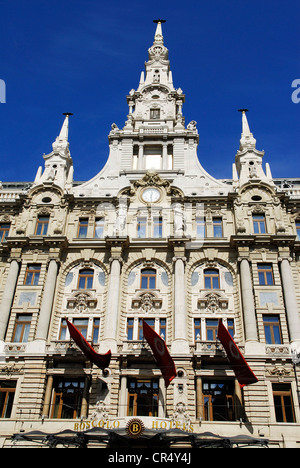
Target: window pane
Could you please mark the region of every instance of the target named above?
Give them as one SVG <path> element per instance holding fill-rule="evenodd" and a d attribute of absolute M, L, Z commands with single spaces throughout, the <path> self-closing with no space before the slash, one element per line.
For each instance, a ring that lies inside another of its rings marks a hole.
<path fill-rule="evenodd" d="M 273 285 L 273 277 L 272 272 L 266 272 L 267 284 L 268 285 Z"/>
<path fill-rule="evenodd" d="M 87 335 L 88 321 L 88 319 L 74 319 L 73 321 L 73 325 L 78 329 L 85 339 L 86 339 Z"/>
<path fill-rule="evenodd" d="M 217 277 L 213 277 L 213 289 L 218 289 L 219 287 L 219 278 Z"/>
<path fill-rule="evenodd" d="M 146 218 L 138 218 L 137 225 L 137 237 L 140 238 L 145 238 L 146 236 Z"/>
<path fill-rule="evenodd" d="M 133 341 L 133 332 L 134 320 L 132 319 L 127 319 L 127 340 L 131 341 L 132 339 Z"/>
<path fill-rule="evenodd" d="M 149 289 L 155 289 L 155 282 L 156 278 L 154 277 L 149 277 Z"/>
<path fill-rule="evenodd" d="M 265 278 L 264 273 L 259 272 L 259 284 L 261 285 L 265 285 Z"/>
<path fill-rule="evenodd" d="M 80 219 L 79 222 L 78 238 L 85 238 L 87 237 L 88 227 L 88 219 Z"/>
<path fill-rule="evenodd" d="M 99 218 L 101 219 L 96 219 L 95 230 L 95 238 L 103 238 L 104 234 L 104 218 Z"/>

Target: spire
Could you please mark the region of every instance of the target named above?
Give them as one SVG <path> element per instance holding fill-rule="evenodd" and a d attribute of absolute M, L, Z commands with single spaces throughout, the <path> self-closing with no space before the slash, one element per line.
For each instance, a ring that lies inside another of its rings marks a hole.
<path fill-rule="evenodd" d="M 73 181 L 73 164 L 69 149 L 68 133 L 69 129 L 69 116 L 74 114 L 68 113 L 64 113 L 65 118 L 60 132 L 55 141 L 52 145 L 53 149 L 51 153 L 42 155 L 45 161 L 45 167 L 43 172 L 42 166 L 38 169 L 34 184 L 35 185 L 46 183 L 53 183 L 67 190 L 71 190 Z"/>
<path fill-rule="evenodd" d="M 149 60 L 160 60 L 158 59 L 168 60 L 168 49 L 164 46 L 162 30 L 162 26 L 161 25 L 167 21 L 165 20 L 159 19 L 157 20 L 153 20 L 153 22 L 157 24 L 156 30 L 154 38 L 154 42 L 152 46 L 148 51 L 149 55 Z"/>
<path fill-rule="evenodd" d="M 63 124 L 59 135 L 56 139 L 54 143 L 52 145 L 54 153 L 55 152 L 61 153 L 62 152 L 66 153 L 69 152 L 69 144 L 68 140 L 69 126 L 69 116 L 74 115 L 71 113 L 66 113 L 62 114 L 65 115 L 65 119 Z"/>
<path fill-rule="evenodd" d="M 162 28 L 161 24 L 166 22 L 166 20 L 159 19 L 157 20 L 153 20 L 153 22 L 157 24 L 157 26 L 154 38 L 154 43 L 159 43 L 163 44 L 163 41 Z"/>
<path fill-rule="evenodd" d="M 250 129 L 246 115 L 246 112 L 248 112 L 248 109 L 238 109 L 240 110 L 238 111 L 242 113 L 242 131 L 240 143 L 240 151 L 242 151 L 246 149 L 255 149 L 256 147 L 256 140 L 250 130 Z"/>
<path fill-rule="evenodd" d="M 256 149 L 256 140 L 251 132 L 246 115 L 247 109 L 238 109 L 242 114 L 242 132 L 240 142 L 240 147 L 236 155 L 234 171 L 234 179 L 236 179 L 236 171 L 239 178 L 239 185 L 241 186 L 247 183 L 252 182 L 263 181 L 269 184 L 273 184 L 271 172 L 268 166 L 267 171 L 267 175 L 264 171 L 262 165 L 262 159 L 264 155 L 264 151 L 260 151 Z"/>

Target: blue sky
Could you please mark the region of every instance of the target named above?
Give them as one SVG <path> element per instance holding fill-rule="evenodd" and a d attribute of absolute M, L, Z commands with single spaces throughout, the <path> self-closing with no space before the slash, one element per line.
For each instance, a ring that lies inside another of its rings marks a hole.
<path fill-rule="evenodd" d="M 155 29 L 152 19 L 161 18 L 168 20 L 163 26 L 165 44 L 168 48 L 175 88 L 181 87 L 187 96 L 183 111 L 187 121 L 196 120 L 200 137 L 198 156 L 204 168 L 216 178 L 231 178 L 231 166 L 238 148 L 241 131 L 241 116 L 236 110 L 246 106 L 251 130 L 257 140 L 257 148 L 265 151 L 264 162 L 270 162 L 273 177 L 300 177 L 299 149 L 300 125 L 300 105 L 292 102 L 292 81 L 300 78 L 299 26 L 300 0 L 191 0 L 187 3 L 180 0 L 125 1 L 70 0 L 0 0 L 0 78 L 6 82 L 6 103 L 0 103 L 0 181 L 32 181 L 38 168 L 43 162 L 42 155 L 49 152 L 63 122 L 62 112 L 74 112 L 70 125 L 70 147 L 75 169 L 74 180 L 88 180 L 101 170 L 108 156 L 108 135 L 112 122 L 123 128 L 128 111 L 125 94 L 138 86 L 140 74 L 148 57 L 147 50 L 152 45 Z"/>

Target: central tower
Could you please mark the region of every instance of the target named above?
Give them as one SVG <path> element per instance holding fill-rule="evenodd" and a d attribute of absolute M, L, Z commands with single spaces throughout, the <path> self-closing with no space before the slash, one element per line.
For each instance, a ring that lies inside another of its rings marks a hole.
<path fill-rule="evenodd" d="M 168 55 L 168 50 L 164 44 L 162 25 L 165 21 L 160 19 L 155 21 L 156 27 L 153 44 L 148 50 L 148 60 L 145 64 L 145 71 L 141 72 L 138 89 L 131 89 L 127 97 L 127 102 L 129 109 L 124 127 L 120 128 L 113 122 L 108 138 L 110 147 L 109 157 L 104 168 L 91 180 L 74 189 L 74 193 L 78 193 L 82 196 L 94 194 L 96 188 L 99 195 L 103 192 L 117 195 L 122 188 L 129 186 L 132 181 L 140 179 L 148 172 L 160 174 L 163 178 L 171 181 L 186 194 L 193 194 L 207 189 L 223 193 L 226 188 L 222 182 L 215 179 L 205 171 L 198 160 L 197 151 L 199 140 L 198 131 L 194 120 L 186 125 L 182 110 L 185 100 L 185 96 L 181 88 L 175 89 Z"/>
<path fill-rule="evenodd" d="M 175 90 L 168 55 L 168 50 L 164 44 L 162 29 L 163 20 L 154 20 L 157 25 L 153 44 L 148 51 L 148 60 L 145 64 L 145 71 L 141 73 L 140 82 L 137 90 L 132 89 L 127 97 L 129 109 L 128 119 L 123 130 L 125 134 L 133 136 L 133 143 L 131 165 L 132 170 L 145 171 L 149 170 L 164 171 L 183 169 L 182 158 L 178 153 L 183 151 L 175 138 L 184 132 L 184 119 L 182 115 L 182 108 L 185 98 L 181 88 Z M 198 136 L 194 123 L 193 131 L 197 140 Z M 124 159 L 122 164 L 127 165 Z"/>

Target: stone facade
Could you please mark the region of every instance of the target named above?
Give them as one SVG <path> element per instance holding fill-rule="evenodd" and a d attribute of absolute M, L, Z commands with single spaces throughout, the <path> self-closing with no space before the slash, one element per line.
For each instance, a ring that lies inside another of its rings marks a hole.
<path fill-rule="evenodd" d="M 109 137 L 109 155 L 106 165 L 93 179 L 80 184 L 73 181 L 73 166 L 68 139 L 69 113 L 65 117 L 61 131 L 32 184 L 1 182 L 0 194 L 0 447 L 12 447 L 11 435 L 36 430 L 52 433 L 65 429 L 81 431 L 94 427 L 118 428 L 136 415 L 151 429 L 174 427 L 197 434 L 208 431 L 223 437 L 242 435 L 268 439 L 271 447 L 300 447 L 299 383 L 300 339 L 300 261 L 300 179 L 273 179 L 269 165 L 262 165 L 263 152 L 256 149 L 256 141 L 249 127 L 246 110 L 242 110 L 242 133 L 230 180 L 217 180 L 207 173 L 198 160 L 197 149 L 199 138 L 195 120 L 186 125 L 182 110 L 185 99 L 182 89 L 174 87 L 160 20 L 137 91 L 132 89 L 127 97 L 129 112 L 122 130 L 113 123 Z M 216 324 L 220 318 L 228 328 L 258 379 L 258 383 L 240 389 L 221 345 L 216 339 Z M 165 340 L 176 364 L 177 376 L 167 390 L 150 351 L 142 336 L 141 318 L 146 319 Z M 78 327 L 98 352 L 112 351 L 111 367 L 104 371 L 90 365 L 68 335 L 66 317 Z M 16 445 L 31 445 L 23 441 Z"/>

